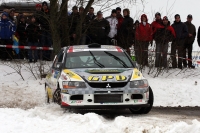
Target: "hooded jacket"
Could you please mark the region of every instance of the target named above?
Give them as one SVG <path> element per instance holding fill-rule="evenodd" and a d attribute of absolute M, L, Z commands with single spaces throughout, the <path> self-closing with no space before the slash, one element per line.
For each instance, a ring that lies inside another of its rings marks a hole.
<path fill-rule="evenodd" d="M 147 21 L 145 26 L 143 23 L 142 23 L 140 23 L 138 28 L 137 28 L 135 33 L 136 35 L 135 34 L 136 40 L 141 41 L 152 41 L 152 28 L 150 24 L 148 23 L 148 19 L 146 15 L 144 13 L 141 17 L 141 22 L 142 22 L 142 17 L 145 17 Z"/>
<path fill-rule="evenodd" d="M 5 11 L 2 15 L 2 16 L 5 15 L 7 16 L 7 19 L 5 19 L 1 18 L 0 23 L 0 39 L 12 39 L 12 35 L 13 35 L 16 29 L 16 27 L 10 20 L 9 22 L 8 15 Z"/>
<path fill-rule="evenodd" d="M 181 22 L 177 22 L 173 21 L 175 22 L 172 24 L 173 29 L 174 28 L 176 35 L 176 39 L 186 39 L 188 35 L 188 30 L 186 25 L 180 21 Z"/>

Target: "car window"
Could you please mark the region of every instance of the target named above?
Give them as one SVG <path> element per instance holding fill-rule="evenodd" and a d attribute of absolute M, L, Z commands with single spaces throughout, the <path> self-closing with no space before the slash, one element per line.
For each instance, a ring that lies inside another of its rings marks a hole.
<path fill-rule="evenodd" d="M 65 51 L 63 49 L 61 50 L 60 51 L 57 55 L 55 60 L 53 64 L 53 67 L 56 67 L 56 65 L 58 62 L 62 62 L 64 53 L 63 51 Z"/>
<path fill-rule="evenodd" d="M 107 68 L 130 68 L 134 67 L 130 60 L 125 54 L 126 53 L 121 52 L 109 51 L 110 52 L 104 51 L 82 51 L 84 52 L 80 52 L 68 53 L 66 60 L 65 67 L 68 68 L 100 68 L 98 67 Z"/>

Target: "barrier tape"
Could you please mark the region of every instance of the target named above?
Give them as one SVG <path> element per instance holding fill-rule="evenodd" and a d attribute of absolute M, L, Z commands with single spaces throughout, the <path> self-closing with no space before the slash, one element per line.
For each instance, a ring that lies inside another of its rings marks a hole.
<path fill-rule="evenodd" d="M 0 47 L 9 48 L 13 48 L 26 49 L 39 50 L 53 50 L 53 48 L 51 47 L 43 47 L 29 46 L 21 46 L 7 45 L 0 45 Z"/>

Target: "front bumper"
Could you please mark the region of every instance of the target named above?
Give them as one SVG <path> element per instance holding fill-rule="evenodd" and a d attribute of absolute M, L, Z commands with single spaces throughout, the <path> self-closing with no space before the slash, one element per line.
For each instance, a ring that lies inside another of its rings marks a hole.
<path fill-rule="evenodd" d="M 61 108 L 67 108 L 82 109 L 122 109 L 134 107 L 148 107 L 151 105 L 149 104 L 138 104 L 136 105 L 89 105 L 75 106 L 71 106 L 61 105 Z"/>
<path fill-rule="evenodd" d="M 90 109 L 107 108 L 120 108 L 139 107 L 147 107 L 149 106 L 148 102 L 149 98 L 149 92 L 141 93 L 135 93 L 113 92 L 107 93 L 107 91 L 103 91 L 103 92 L 96 94 L 74 94 L 72 95 L 68 93 L 65 93 L 61 92 L 61 101 L 62 99 L 61 106 L 63 108 L 86 108 Z M 141 97 L 137 97 L 138 94 Z"/>

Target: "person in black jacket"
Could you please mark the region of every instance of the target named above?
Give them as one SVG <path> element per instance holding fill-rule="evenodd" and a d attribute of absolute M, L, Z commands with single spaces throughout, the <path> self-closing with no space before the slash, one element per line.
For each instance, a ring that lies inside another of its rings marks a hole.
<path fill-rule="evenodd" d="M 28 46 L 33 46 L 37 47 L 38 46 L 39 38 L 40 27 L 39 27 L 36 22 L 36 18 L 37 17 L 33 16 L 31 18 L 31 23 L 27 26 L 26 30 L 28 41 Z M 31 61 L 37 62 L 38 57 L 37 50 L 29 49 L 28 52 L 29 58 L 29 62 L 33 62 Z"/>
<path fill-rule="evenodd" d="M 183 60 L 184 67 L 188 67 L 186 66 L 188 65 L 189 68 L 194 68 L 196 67 L 192 65 L 192 53 L 193 45 L 196 35 L 196 30 L 195 26 L 191 23 L 193 18 L 192 19 L 192 15 L 190 13 L 187 17 L 187 21 L 185 23 L 188 29 L 189 34 L 188 35 L 185 42 L 184 53 L 184 58 L 187 58 L 186 57 L 186 49 L 188 53 L 188 57 L 189 61 L 188 59 L 188 64 L 187 64 L 187 60 L 185 59 Z"/>
<path fill-rule="evenodd" d="M 21 46 L 25 46 L 27 45 L 26 41 L 27 39 L 25 29 L 26 31 L 26 22 L 25 18 L 23 14 L 19 14 L 18 17 L 18 23 L 17 27 L 16 32 L 19 37 L 19 45 Z M 27 50 L 23 49 L 20 49 L 18 58 L 22 59 L 27 58 L 28 55 L 27 52 L 28 54 Z"/>
<path fill-rule="evenodd" d="M 51 34 L 49 20 L 50 22 L 50 11 L 48 7 L 48 4 L 45 0 L 42 4 L 41 14 L 39 18 L 39 23 L 41 26 L 41 43 L 43 47 L 51 47 L 52 45 Z M 51 59 L 51 51 L 49 50 L 45 50 L 42 52 L 43 60 L 45 60 L 50 61 Z"/>
<path fill-rule="evenodd" d="M 133 20 L 130 16 L 130 12 L 129 9 L 125 9 L 124 8 L 123 13 L 124 18 L 122 23 L 119 29 L 118 34 L 118 39 L 117 41 L 119 42 L 117 42 L 119 46 L 126 50 L 128 50 L 126 51 L 130 54 L 129 46 L 130 48 L 133 43 Z"/>
<path fill-rule="evenodd" d="M 176 52 L 177 49 L 178 51 L 178 68 L 182 69 L 183 57 L 184 50 L 184 46 L 185 40 L 188 35 L 188 31 L 187 26 L 183 23 L 181 22 L 180 15 L 178 14 L 175 15 L 175 20 L 173 24 L 172 25 L 173 29 L 174 28 L 176 34 L 176 38 L 177 39 L 173 40 L 171 48 L 171 52 L 172 64 L 172 68 L 177 68 Z"/>
<path fill-rule="evenodd" d="M 91 38 L 91 42 L 96 43 L 98 43 L 102 45 L 106 45 L 107 43 L 107 37 L 110 31 L 110 27 L 109 23 L 105 18 L 104 20 L 103 15 L 101 11 L 98 11 L 97 14 L 97 18 L 92 21 L 91 24 L 91 25 L 89 29 L 89 33 Z"/>

